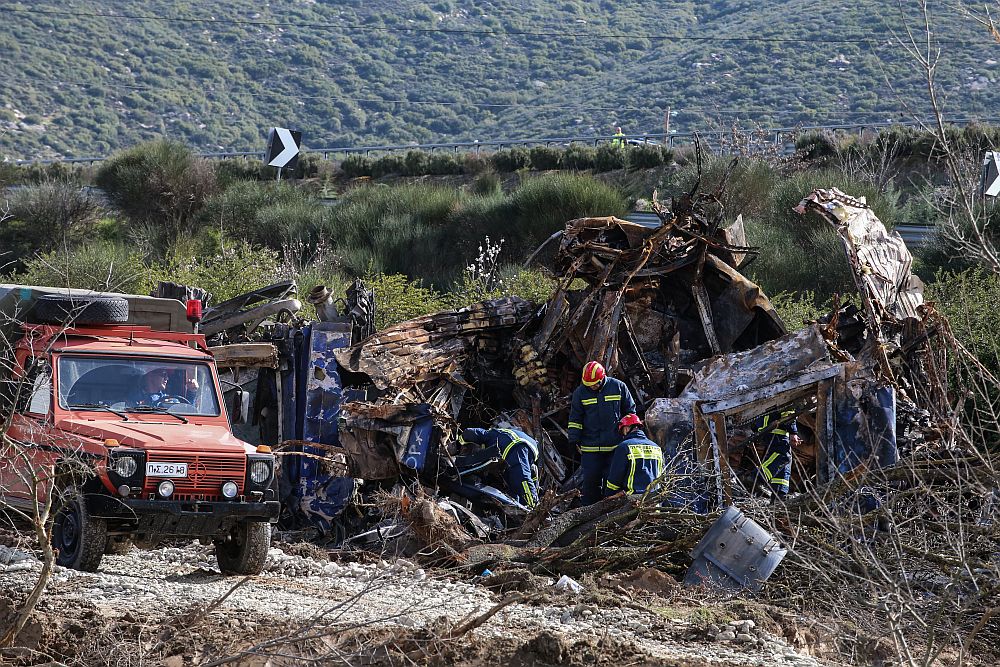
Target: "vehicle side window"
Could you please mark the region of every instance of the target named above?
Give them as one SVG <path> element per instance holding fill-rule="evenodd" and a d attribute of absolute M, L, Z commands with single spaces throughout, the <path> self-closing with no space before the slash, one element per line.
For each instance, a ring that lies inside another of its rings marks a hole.
<path fill-rule="evenodd" d="M 28 403 L 27 412 L 34 414 L 47 415 L 51 406 L 52 384 L 52 376 L 51 367 L 47 364 L 39 364 L 37 373 L 34 378 Z"/>

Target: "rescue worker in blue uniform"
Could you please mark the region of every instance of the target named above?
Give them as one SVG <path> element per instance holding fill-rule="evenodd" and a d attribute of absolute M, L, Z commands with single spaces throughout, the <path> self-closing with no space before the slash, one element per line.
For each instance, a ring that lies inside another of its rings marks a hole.
<path fill-rule="evenodd" d="M 642 428 L 642 422 L 636 414 L 628 414 L 621 419 L 618 425 L 619 432 L 623 439 L 617 446 L 612 455 L 609 469 L 605 483 L 604 496 L 611 496 L 623 491 L 629 494 L 642 494 L 658 479 L 663 469 L 664 462 L 662 448 L 647 437 Z"/>
<path fill-rule="evenodd" d="M 793 443 L 798 441 L 797 430 L 794 410 L 779 413 L 773 412 L 758 417 L 754 423 L 755 431 L 760 434 L 760 440 L 767 448 L 758 468 L 758 480 L 762 479 L 772 493 L 772 502 L 784 499 L 789 494 L 792 460 L 791 452 Z"/>
<path fill-rule="evenodd" d="M 570 444 L 577 447 L 581 454 L 582 481 L 581 485 L 582 503 L 588 505 L 600 500 L 612 454 L 621 440 L 618 430 L 618 423 L 624 415 L 636 413 L 636 406 L 630 392 L 624 383 L 614 378 L 608 377 L 602 365 L 596 361 L 591 361 L 583 368 L 581 385 L 572 393 L 568 426 L 568 439 Z"/>
<path fill-rule="evenodd" d="M 496 448 L 504 464 L 503 477 L 507 487 L 508 494 L 527 507 L 532 508 L 538 503 L 539 497 L 536 473 L 539 453 L 537 442 L 523 431 L 507 428 L 465 428 L 459 437 L 460 445 L 475 444 L 490 448 Z"/>

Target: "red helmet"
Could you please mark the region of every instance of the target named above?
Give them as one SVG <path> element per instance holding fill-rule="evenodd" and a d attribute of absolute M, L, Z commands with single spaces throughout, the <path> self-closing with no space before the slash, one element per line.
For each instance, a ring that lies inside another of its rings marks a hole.
<path fill-rule="evenodd" d="M 606 375 L 604 367 L 598 361 L 590 361 L 585 366 L 582 373 L 582 385 L 592 388 L 600 384 L 605 379 Z"/>
<path fill-rule="evenodd" d="M 625 430 L 633 426 L 642 426 L 642 420 L 635 414 L 627 414 L 621 418 L 618 424 L 619 431 Z"/>

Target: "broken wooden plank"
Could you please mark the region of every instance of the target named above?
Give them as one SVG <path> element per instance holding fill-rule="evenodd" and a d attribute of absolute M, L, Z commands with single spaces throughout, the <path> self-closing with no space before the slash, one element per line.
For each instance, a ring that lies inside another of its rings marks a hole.
<path fill-rule="evenodd" d="M 209 347 L 208 350 L 215 360 L 216 364 L 219 368 L 263 368 L 278 369 L 278 349 L 271 343 L 244 343 Z"/>

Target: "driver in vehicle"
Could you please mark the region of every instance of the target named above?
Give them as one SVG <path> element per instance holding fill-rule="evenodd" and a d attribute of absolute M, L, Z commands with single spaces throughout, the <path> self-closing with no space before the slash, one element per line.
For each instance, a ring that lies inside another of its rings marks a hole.
<path fill-rule="evenodd" d="M 171 372 L 163 368 L 158 368 L 150 371 L 143 376 L 139 383 L 139 387 L 128 402 L 132 405 L 145 405 L 154 406 L 159 404 L 168 398 L 177 398 L 189 403 L 193 401 L 198 391 L 197 379 L 191 378 L 185 381 L 183 394 L 169 393 L 168 388 L 171 378 Z"/>

